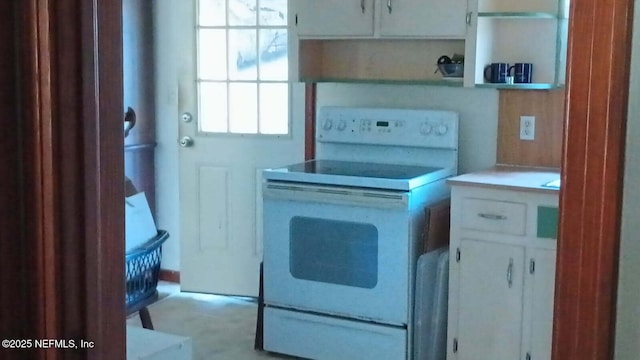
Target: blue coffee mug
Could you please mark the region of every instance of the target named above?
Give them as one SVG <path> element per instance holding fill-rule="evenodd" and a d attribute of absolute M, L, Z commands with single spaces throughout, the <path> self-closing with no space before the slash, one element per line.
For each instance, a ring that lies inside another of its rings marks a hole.
<path fill-rule="evenodd" d="M 516 63 L 508 69 L 508 74 L 514 77 L 514 83 L 532 83 L 532 78 L 533 64 L 529 63 Z M 513 69 L 513 76 L 512 74 Z"/>
<path fill-rule="evenodd" d="M 505 63 L 492 63 L 486 66 L 484 70 L 484 76 L 485 80 L 491 83 L 506 83 L 506 79 L 508 75 L 509 69 L 509 64 Z"/>

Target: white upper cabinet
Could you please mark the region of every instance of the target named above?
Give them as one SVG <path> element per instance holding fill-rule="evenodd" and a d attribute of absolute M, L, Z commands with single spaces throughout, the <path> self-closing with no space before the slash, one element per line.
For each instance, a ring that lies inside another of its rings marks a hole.
<path fill-rule="evenodd" d="M 291 7 L 298 36 L 302 38 L 330 38 L 387 37 L 436 38 L 464 38 L 467 31 L 468 16 L 467 9 L 467 0 L 304 0 L 291 0 Z"/>
<path fill-rule="evenodd" d="M 294 15 L 294 24 L 300 37 L 352 37 L 373 36 L 374 32 L 374 0 L 292 0 L 291 5 Z"/>
<path fill-rule="evenodd" d="M 380 14 L 380 36 L 401 36 L 424 37 L 461 38 L 466 35 L 468 19 L 467 0 L 379 0 L 378 7 Z"/>
<path fill-rule="evenodd" d="M 469 37 L 476 34 L 471 31 L 472 12 L 476 5 L 476 0 L 289 0 L 290 38 L 293 44 L 298 45 L 297 57 L 289 60 L 298 66 L 293 70 L 291 78 L 307 82 L 386 82 L 451 86 L 463 86 L 463 77 L 443 79 L 443 75 L 437 71 L 437 60 L 443 55 L 465 54 L 467 48 L 471 47 Z M 465 68 L 464 85 L 474 85 L 473 68 L 469 73 Z"/>

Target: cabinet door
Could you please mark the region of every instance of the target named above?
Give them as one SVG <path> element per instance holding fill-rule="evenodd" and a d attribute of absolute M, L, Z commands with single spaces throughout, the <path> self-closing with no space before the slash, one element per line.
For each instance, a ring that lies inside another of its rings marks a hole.
<path fill-rule="evenodd" d="M 298 35 L 302 37 L 338 37 L 369 36 L 373 36 L 373 0 L 293 0 L 291 3 Z"/>
<path fill-rule="evenodd" d="M 521 350 L 523 289 L 523 271 L 525 251 L 523 247 L 468 239 L 462 239 L 460 245 L 459 283 L 458 360 L 499 359 L 519 359 Z"/>
<path fill-rule="evenodd" d="M 530 358 L 533 360 L 551 360 L 551 351 L 553 320 L 554 292 L 555 278 L 556 250 L 535 249 L 533 252 L 535 263 L 535 267 L 530 278 L 533 286 L 531 326 L 531 343 Z"/>
<path fill-rule="evenodd" d="M 379 0 L 378 6 L 380 13 L 380 36 L 446 37 L 460 38 L 465 36 L 467 29 L 467 0 Z"/>

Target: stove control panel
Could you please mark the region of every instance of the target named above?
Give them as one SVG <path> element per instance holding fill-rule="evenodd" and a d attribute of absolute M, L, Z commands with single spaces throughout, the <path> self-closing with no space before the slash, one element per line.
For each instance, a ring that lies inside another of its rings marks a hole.
<path fill-rule="evenodd" d="M 324 142 L 422 147 L 456 149 L 458 141 L 458 114 L 450 111 L 423 109 L 393 109 L 371 108 L 324 107 L 319 110 L 318 123 L 316 135 L 317 141 Z"/>

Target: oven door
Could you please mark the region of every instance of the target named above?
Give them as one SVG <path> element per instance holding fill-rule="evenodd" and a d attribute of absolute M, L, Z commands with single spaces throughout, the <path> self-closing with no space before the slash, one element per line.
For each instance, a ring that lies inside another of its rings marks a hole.
<path fill-rule="evenodd" d="M 266 182 L 264 188 L 264 297 L 267 305 L 366 320 L 401 326 L 408 324 L 409 306 L 411 216 L 408 210 L 409 192 L 403 192 Z"/>

